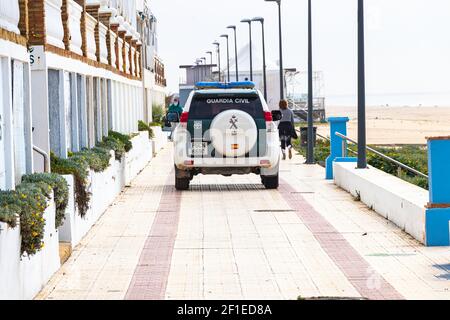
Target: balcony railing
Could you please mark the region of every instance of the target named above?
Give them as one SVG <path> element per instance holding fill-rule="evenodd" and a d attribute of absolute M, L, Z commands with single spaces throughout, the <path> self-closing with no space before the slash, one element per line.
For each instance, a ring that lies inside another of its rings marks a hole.
<path fill-rule="evenodd" d="M 116 66 L 116 59 L 117 59 L 115 50 L 117 38 L 117 34 L 112 31 L 110 31 L 110 44 L 111 42 L 110 51 L 109 55 L 110 53 L 111 64 L 112 66 Z"/>
<path fill-rule="evenodd" d="M 86 13 L 86 34 L 87 50 L 87 54 L 88 58 L 96 61 L 97 60 L 96 53 L 96 48 L 95 29 L 97 24 L 97 20 L 90 15 Z"/>
<path fill-rule="evenodd" d="M 45 17 L 46 33 L 47 43 L 60 48 L 64 49 L 65 47 L 63 42 L 64 34 L 64 30 L 62 20 L 61 10 L 62 4 L 62 0 L 45 0 Z"/>
<path fill-rule="evenodd" d="M 69 18 L 68 21 L 68 25 L 70 37 L 69 36 L 70 49 L 71 51 L 80 55 L 83 55 L 82 48 L 82 40 L 81 27 L 82 7 L 73 0 L 68 0 L 68 14 Z"/>
<path fill-rule="evenodd" d="M 107 64 L 108 62 L 108 49 L 107 45 L 106 38 L 108 32 L 108 28 L 103 24 L 99 22 L 99 38 L 100 58 L 100 62 Z"/>
<path fill-rule="evenodd" d="M 130 63 L 129 59 L 130 51 L 130 46 L 128 42 L 125 42 L 125 58 L 126 70 L 125 72 L 129 74 L 130 72 Z"/>
<path fill-rule="evenodd" d="M 19 0 L 7 1 L 2 0 L 0 3 L 0 27 L 11 32 L 18 34 L 20 33 L 18 26 L 20 18 Z"/>
<path fill-rule="evenodd" d="M 118 56 L 115 58 L 118 59 L 119 70 L 122 71 L 123 69 L 123 62 L 124 64 L 123 57 L 123 47 L 124 43 L 122 38 L 118 37 L 117 40 L 118 52 Z"/>

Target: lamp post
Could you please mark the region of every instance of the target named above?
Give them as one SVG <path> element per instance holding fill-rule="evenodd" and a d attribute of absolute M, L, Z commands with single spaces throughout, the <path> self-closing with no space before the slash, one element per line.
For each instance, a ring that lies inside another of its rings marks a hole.
<path fill-rule="evenodd" d="M 363 169 L 367 168 L 366 134 L 366 116 L 365 85 L 365 48 L 364 25 L 364 0 L 358 0 L 358 165 L 358 169 Z"/>
<path fill-rule="evenodd" d="M 206 54 L 210 55 L 210 62 L 212 66 L 213 63 L 213 55 L 212 51 L 207 51 Z"/>
<path fill-rule="evenodd" d="M 235 51 L 235 59 L 236 77 L 236 81 L 239 81 L 239 75 L 238 62 L 238 58 L 237 41 L 237 36 L 236 27 L 235 25 L 231 25 L 227 27 L 229 29 L 233 29 L 234 33 Z"/>
<path fill-rule="evenodd" d="M 261 23 L 262 29 L 262 39 L 263 59 L 263 72 L 264 90 L 264 97 L 267 102 L 267 84 L 266 61 L 265 42 L 265 31 L 264 18 L 260 17 L 256 17 L 252 19 L 252 21 L 259 22 Z"/>
<path fill-rule="evenodd" d="M 229 83 L 230 81 L 230 68 L 229 51 L 229 36 L 226 34 L 222 34 L 220 37 L 226 38 L 227 46 L 227 77 Z"/>
<path fill-rule="evenodd" d="M 212 44 L 217 46 L 218 62 L 219 78 L 219 82 L 221 82 L 221 72 L 220 55 L 220 43 L 216 41 Z"/>
<path fill-rule="evenodd" d="M 282 25 L 281 4 L 281 0 L 266 0 L 264 1 L 271 2 L 276 2 L 278 5 L 279 25 L 279 54 L 280 74 L 280 100 L 284 100 L 284 76 L 283 57 L 282 36 Z"/>
<path fill-rule="evenodd" d="M 201 59 L 203 63 L 202 72 L 202 79 L 203 77 L 202 81 L 203 81 L 207 80 L 205 79 L 207 75 L 207 71 L 206 67 L 207 61 L 206 57 L 202 57 L 199 59 Z"/>
<path fill-rule="evenodd" d="M 307 147 L 308 151 L 306 164 L 315 164 L 314 153 L 314 138 L 313 109 L 314 107 L 313 102 L 313 72 L 312 49 L 312 7 L 311 0 L 308 0 L 308 127 L 307 132 L 308 136 Z"/>
<path fill-rule="evenodd" d="M 243 23 L 248 23 L 249 27 L 249 38 L 250 56 L 250 80 L 253 81 L 253 68 L 252 43 L 252 28 L 251 23 L 253 22 L 249 19 L 244 19 L 240 21 Z"/>

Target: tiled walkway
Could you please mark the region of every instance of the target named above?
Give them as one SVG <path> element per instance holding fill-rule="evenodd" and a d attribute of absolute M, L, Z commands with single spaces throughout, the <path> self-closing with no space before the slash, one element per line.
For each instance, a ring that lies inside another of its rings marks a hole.
<path fill-rule="evenodd" d="M 264 190 L 257 176 L 236 176 L 229 178 L 218 176 L 199 176 L 193 180 L 191 190 L 179 193 L 173 189 L 171 150 L 168 146 L 116 201 L 37 298 L 42 299 L 293 299 L 300 297 L 350 297 L 405 299 L 427 298 L 450 299 L 450 248 L 425 248 L 417 242 L 330 182 L 323 180 L 324 170 L 318 166 L 305 166 L 300 155 L 284 163 L 281 171 L 282 183 L 280 190 Z"/>

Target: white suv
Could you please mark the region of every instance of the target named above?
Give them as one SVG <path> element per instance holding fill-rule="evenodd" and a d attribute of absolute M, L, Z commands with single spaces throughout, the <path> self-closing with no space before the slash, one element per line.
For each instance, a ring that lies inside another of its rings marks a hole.
<path fill-rule="evenodd" d="M 260 91 L 256 90 L 253 82 L 237 82 L 228 84 L 218 83 L 198 83 L 195 90 L 189 96 L 180 119 L 176 113 L 167 115 L 170 122 L 179 122 L 173 134 L 174 148 L 174 159 L 176 172 L 175 185 L 177 190 L 187 190 L 191 181 L 196 174 L 220 174 L 226 176 L 230 176 L 234 174 L 257 174 L 261 176 L 261 181 L 267 189 L 276 189 L 279 185 L 280 146 L 277 125 L 273 122 L 281 120 L 281 111 L 270 112 L 269 108 Z"/>

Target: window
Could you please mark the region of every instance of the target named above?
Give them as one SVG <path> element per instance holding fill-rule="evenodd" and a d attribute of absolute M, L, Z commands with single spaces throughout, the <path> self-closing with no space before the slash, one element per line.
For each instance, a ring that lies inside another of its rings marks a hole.
<path fill-rule="evenodd" d="M 189 119 L 195 120 L 206 119 L 212 119 L 221 112 L 228 110 L 240 110 L 248 113 L 254 118 L 264 118 L 263 107 L 260 99 L 256 94 L 248 95 L 225 94 L 217 95 L 208 94 L 202 95 L 197 94 L 193 99 L 189 111 Z"/>

